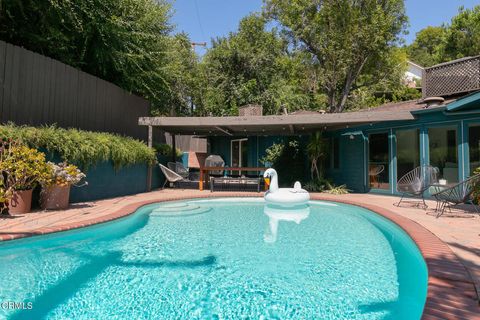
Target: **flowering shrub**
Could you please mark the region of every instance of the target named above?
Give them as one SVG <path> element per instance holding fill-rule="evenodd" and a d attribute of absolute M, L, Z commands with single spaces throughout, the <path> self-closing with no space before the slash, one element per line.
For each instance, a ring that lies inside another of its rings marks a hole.
<path fill-rule="evenodd" d="M 86 176 L 77 166 L 64 162 L 56 164 L 51 162 L 46 163 L 50 169 L 50 176 L 46 180 L 41 183 L 47 186 L 57 185 L 61 186 L 72 185 L 76 185 L 80 183 Z M 87 184 L 87 182 L 84 183 Z"/>
<path fill-rule="evenodd" d="M 11 140 L 7 141 L 0 141 L 0 172 L 2 175 L 2 188 L 14 190 L 26 190 L 34 188 L 39 182 L 45 180 L 49 175 L 49 168 L 46 163 L 45 154 L 36 150 Z"/>
<path fill-rule="evenodd" d="M 475 204 L 476 203 L 477 205 L 480 204 L 480 183 L 475 183 L 473 187 L 472 197 Z M 473 175 L 475 175 L 480 174 L 480 166 L 473 171 Z"/>

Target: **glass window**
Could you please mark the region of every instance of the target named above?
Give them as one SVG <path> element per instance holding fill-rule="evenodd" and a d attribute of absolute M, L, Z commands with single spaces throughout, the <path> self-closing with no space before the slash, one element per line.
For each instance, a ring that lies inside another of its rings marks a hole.
<path fill-rule="evenodd" d="M 449 126 L 451 127 L 431 128 L 428 130 L 429 140 L 429 150 L 430 164 L 439 169 L 439 179 L 446 180 L 446 184 L 452 184 L 458 182 L 459 171 L 458 170 L 457 143 L 457 131 L 456 126 Z"/>
<path fill-rule="evenodd" d="M 420 150 L 419 129 L 412 129 L 408 130 L 401 130 L 396 132 L 397 158 L 397 180 L 404 176 L 407 173 L 420 165 Z"/>
<path fill-rule="evenodd" d="M 382 133 L 378 134 L 369 134 L 369 180 L 370 188 L 381 189 L 389 189 L 389 144 L 388 133 Z"/>
<path fill-rule="evenodd" d="M 470 175 L 473 175 L 474 170 L 480 167 L 480 125 L 475 125 L 477 126 L 471 126 L 469 129 L 469 150 L 470 170 Z"/>

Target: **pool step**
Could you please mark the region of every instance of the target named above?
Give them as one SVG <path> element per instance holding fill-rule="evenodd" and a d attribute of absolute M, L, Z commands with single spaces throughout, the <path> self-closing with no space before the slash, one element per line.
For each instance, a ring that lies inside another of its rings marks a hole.
<path fill-rule="evenodd" d="M 187 204 L 177 206 L 161 206 L 155 209 L 151 212 L 150 216 L 173 217 L 182 216 L 188 216 L 202 214 L 210 211 L 213 209 L 210 207 L 203 207 L 195 205 Z"/>

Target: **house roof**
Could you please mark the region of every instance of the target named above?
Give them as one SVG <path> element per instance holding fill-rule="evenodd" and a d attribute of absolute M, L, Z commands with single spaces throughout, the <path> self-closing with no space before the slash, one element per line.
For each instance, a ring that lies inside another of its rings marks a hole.
<path fill-rule="evenodd" d="M 351 112 L 339 113 L 322 113 L 314 111 L 300 110 L 288 115 L 256 116 L 205 117 L 139 117 L 139 125 L 160 127 L 164 131 L 177 135 L 223 136 L 268 135 L 295 135 L 314 132 L 320 130 L 330 130 L 343 129 L 360 125 L 377 123 L 414 120 L 417 115 L 427 112 L 437 112 L 444 111 L 451 112 L 467 110 L 480 107 L 480 91 L 460 98 L 446 100 L 442 105 L 429 107 L 421 100 L 414 100 L 402 102 L 388 103 L 378 107 Z"/>
<path fill-rule="evenodd" d="M 413 120 L 414 118 L 409 109 L 403 110 L 400 108 L 394 112 L 390 109 L 383 110 L 379 108 L 373 110 L 353 112 L 320 114 L 320 113 L 295 114 L 291 115 L 257 116 L 206 117 L 143 117 L 139 118 L 139 125 L 150 126 L 155 126 L 169 133 L 183 135 L 187 134 L 200 135 L 223 135 L 227 136 L 240 135 L 290 135 L 314 132 L 320 129 L 334 129 L 347 128 L 351 126 L 390 121 L 394 121 Z"/>
<path fill-rule="evenodd" d="M 461 111 L 470 110 L 474 108 L 479 108 L 480 106 L 480 91 L 478 91 L 458 99 L 450 103 L 446 106 L 446 110 L 449 112 Z"/>

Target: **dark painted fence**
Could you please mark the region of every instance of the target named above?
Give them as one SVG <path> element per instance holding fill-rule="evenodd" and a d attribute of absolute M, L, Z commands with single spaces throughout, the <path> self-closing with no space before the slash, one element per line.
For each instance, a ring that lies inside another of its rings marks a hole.
<path fill-rule="evenodd" d="M 129 93 L 113 84 L 52 59 L 17 46 L 0 41 L 0 123 L 11 121 L 17 124 L 35 125 L 56 124 L 61 127 L 117 133 L 143 140 L 147 140 L 147 128 L 138 124 L 138 118 L 149 114 L 149 101 Z"/>

